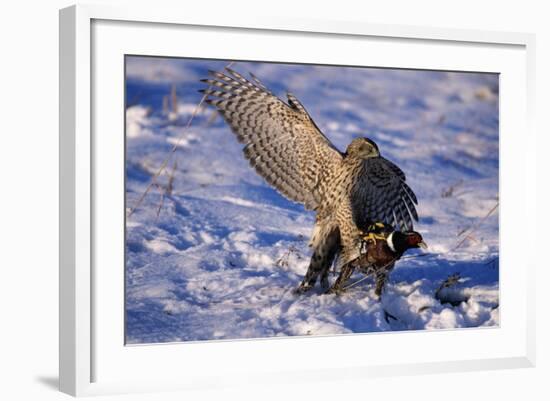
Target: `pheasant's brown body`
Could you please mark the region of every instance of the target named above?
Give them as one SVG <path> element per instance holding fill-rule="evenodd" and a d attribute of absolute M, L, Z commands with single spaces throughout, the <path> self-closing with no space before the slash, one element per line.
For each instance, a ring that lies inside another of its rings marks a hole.
<path fill-rule="evenodd" d="M 367 252 L 363 254 L 352 263 L 358 268 L 364 268 L 371 266 L 376 269 L 384 268 L 396 260 L 397 254 L 390 249 L 386 240 L 377 240 L 376 242 L 368 241 L 364 251 Z"/>
<path fill-rule="evenodd" d="M 380 297 L 390 272 L 394 269 L 395 264 L 408 249 L 422 247 L 426 246 L 420 234 L 413 231 L 404 232 L 394 231 L 390 226 L 379 223 L 372 226 L 373 230 L 361 236 L 362 240 L 360 256 L 356 259 L 343 266 L 337 279 L 333 286 L 328 291 L 332 293 L 337 293 L 345 289 L 344 285 L 356 268 L 366 275 L 374 274 L 376 283 L 375 294 Z"/>
<path fill-rule="evenodd" d="M 329 293 L 337 293 L 344 290 L 344 286 L 353 273 L 356 268 L 366 275 L 374 274 L 376 287 L 375 292 L 377 296 L 380 296 L 383 290 L 389 274 L 393 270 L 396 261 L 401 255 L 392 250 L 388 245 L 387 238 L 390 233 L 382 233 L 367 239 L 362 240 L 360 256 L 342 267 L 339 276 L 333 285 L 329 290 Z"/>

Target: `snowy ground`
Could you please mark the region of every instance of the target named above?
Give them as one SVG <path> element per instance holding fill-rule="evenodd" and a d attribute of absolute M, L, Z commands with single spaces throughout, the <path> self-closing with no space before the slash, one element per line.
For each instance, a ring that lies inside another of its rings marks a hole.
<path fill-rule="evenodd" d="M 306 272 L 310 253 L 307 245 L 315 215 L 275 193 L 248 165 L 241 154 L 241 148 L 223 121 L 208 109 L 199 114 L 188 131 L 183 128 L 200 97 L 198 79 L 205 77 L 207 69 L 222 69 L 226 62 L 131 57 L 127 59 L 127 210 L 132 208 L 175 143 L 179 145 L 158 183 L 127 221 L 126 311 L 128 343 L 144 343 L 302 335 L 320 335 L 361 332 L 491 326 L 499 325 L 498 244 L 498 208 L 485 218 L 498 203 L 498 79 L 497 75 L 440 72 L 326 67 L 252 63 L 236 63 L 231 67 L 243 73 L 252 72 L 282 98 L 287 88 L 301 100 L 324 133 L 343 151 L 354 136 L 368 136 L 377 142 L 383 155 L 398 164 L 406 172 L 408 181 L 418 197 L 420 221 L 415 227 L 430 245 L 428 256 L 402 259 L 396 266 L 380 303 L 375 298 L 371 280 L 365 280 L 342 295 L 324 295 L 318 290 L 299 297 L 291 293 Z M 163 96 L 169 95 L 171 84 L 176 85 L 179 104 L 177 112 L 163 113 Z M 440 290 L 444 281 L 456 272 L 460 275 L 458 282 Z M 163 189 L 168 186 L 172 174 L 172 192 L 162 197 Z M 361 279 L 359 272 L 351 280 Z"/>

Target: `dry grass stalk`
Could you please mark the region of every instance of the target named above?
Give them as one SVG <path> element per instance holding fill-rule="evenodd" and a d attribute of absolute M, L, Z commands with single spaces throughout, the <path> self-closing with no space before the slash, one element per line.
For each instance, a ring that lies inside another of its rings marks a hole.
<path fill-rule="evenodd" d="M 157 171 L 152 177 L 151 181 L 148 185 L 145 190 L 142 194 L 138 199 L 134 205 L 128 212 L 127 217 L 130 217 L 137 209 L 141 204 L 153 186 L 157 185 L 157 181 L 159 176 L 164 172 L 173 154 L 175 153 L 183 139 L 183 134 L 188 130 L 197 114 L 201 109 L 208 95 L 204 94 L 198 104 L 197 104 L 190 117 L 183 129 L 181 134 L 173 146 L 168 153 L 166 157 Z M 230 62 L 225 68 L 230 68 L 235 62 Z"/>
<path fill-rule="evenodd" d="M 171 101 L 172 111 L 177 117 L 178 111 L 178 100 L 177 95 L 176 88 L 175 84 L 172 84 L 171 89 Z"/>
<path fill-rule="evenodd" d="M 280 258 L 275 262 L 276 266 L 284 267 L 288 267 L 289 265 L 290 258 L 292 254 L 295 254 L 297 259 L 301 259 L 301 256 L 299 250 L 295 247 L 291 245 L 281 258 Z"/>
<path fill-rule="evenodd" d="M 165 116 L 166 115 L 168 114 L 169 100 L 168 96 L 166 95 L 163 96 L 162 108 L 162 112 Z"/>
<path fill-rule="evenodd" d="M 451 252 L 459 248 L 466 240 L 474 238 L 473 237 L 474 232 L 483 224 L 484 220 L 485 221 L 494 213 L 499 206 L 499 202 L 497 202 L 493 208 L 491 208 L 485 216 L 476 223 L 478 224 L 473 225 L 468 229 L 462 231 L 461 233 L 463 233 L 469 231 L 464 237 L 461 241 L 459 241 L 457 245 L 452 249 L 448 252 Z"/>
<path fill-rule="evenodd" d="M 166 186 L 158 185 L 157 183 L 156 187 L 159 188 L 160 194 L 160 198 L 156 216 L 156 220 L 158 220 L 161 211 L 164 204 L 164 200 L 166 196 L 171 196 L 173 191 L 174 184 L 174 179 L 175 171 L 177 167 L 177 161 L 174 161 Z"/>

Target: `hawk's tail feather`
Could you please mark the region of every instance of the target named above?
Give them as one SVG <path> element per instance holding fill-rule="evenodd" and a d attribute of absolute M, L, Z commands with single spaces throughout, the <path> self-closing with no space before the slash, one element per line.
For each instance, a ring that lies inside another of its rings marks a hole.
<path fill-rule="evenodd" d="M 414 205 L 411 205 L 410 200 L 409 200 L 405 197 L 402 196 L 401 198 L 403 202 L 403 203 L 407 209 L 408 214 L 413 217 L 414 221 L 418 221 L 418 215 Z"/>
<path fill-rule="evenodd" d="M 418 204 L 418 201 L 416 196 L 409 186 L 403 180 L 402 185 L 402 187 L 414 204 Z"/>
<path fill-rule="evenodd" d="M 399 219 L 399 226 L 404 231 L 412 229 L 413 223 L 407 207 L 404 203 L 399 203 L 397 210 L 398 211 Z"/>

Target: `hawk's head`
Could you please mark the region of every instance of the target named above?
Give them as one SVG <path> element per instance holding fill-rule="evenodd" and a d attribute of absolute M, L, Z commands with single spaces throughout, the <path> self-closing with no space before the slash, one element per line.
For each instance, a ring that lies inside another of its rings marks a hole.
<path fill-rule="evenodd" d="M 375 142 L 365 137 L 355 138 L 348 146 L 346 150 L 346 156 L 350 156 L 360 158 L 378 157 L 380 154 L 378 147 Z"/>

